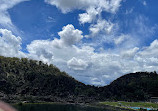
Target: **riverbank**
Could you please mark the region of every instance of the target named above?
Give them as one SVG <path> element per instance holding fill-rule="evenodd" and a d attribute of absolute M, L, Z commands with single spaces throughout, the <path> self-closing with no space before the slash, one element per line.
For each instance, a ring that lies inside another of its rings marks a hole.
<path fill-rule="evenodd" d="M 152 110 L 157 111 L 158 109 L 158 103 L 143 102 L 127 102 L 119 101 L 117 102 L 99 102 L 100 105 L 110 106 L 124 108 L 136 110 L 141 109 Z"/>
<path fill-rule="evenodd" d="M 130 108 L 117 106 L 109 105 L 105 104 L 101 104 L 100 102 L 98 103 L 88 104 L 91 106 L 93 106 L 101 108 L 105 108 L 109 110 L 123 111 L 135 111 L 135 110 Z"/>
<path fill-rule="evenodd" d="M 41 104 L 50 104 L 55 105 L 53 104 L 67 105 L 65 104 L 70 105 L 74 105 L 86 107 L 88 106 L 90 107 L 94 107 L 103 108 L 111 110 L 122 111 L 136 111 L 140 109 L 144 109 L 154 111 L 158 111 L 158 105 L 157 103 L 143 102 L 125 102 L 121 101 L 115 102 L 107 102 L 109 101 L 103 102 L 83 103 L 79 103 L 63 102 L 45 102 L 31 103 L 27 103 L 24 101 L 22 102 L 20 102 L 15 104 L 15 103 L 11 105 L 16 105 L 20 106 L 21 105 L 36 104 L 36 105 Z M 143 110 L 142 110 L 140 111 L 145 111 Z"/>
<path fill-rule="evenodd" d="M 74 96 L 62 97 L 49 95 L 47 96 L 39 96 L 25 95 L 21 96 L 23 95 L 4 95 L 2 96 L 1 96 L 0 100 L 1 100 L 7 103 L 53 103 L 51 102 L 56 103 L 56 102 L 59 103 L 76 103 L 81 104 L 79 103 L 84 104 L 98 102 L 100 101 L 97 98 L 93 97 L 76 96 Z"/>
<path fill-rule="evenodd" d="M 96 108 L 101 109 L 103 109 L 107 111 L 136 111 L 134 110 L 129 108 L 119 107 L 107 105 L 104 105 L 97 102 L 98 103 L 70 103 L 66 102 L 68 103 L 64 102 L 66 103 L 56 102 L 46 102 L 48 103 L 44 102 L 45 103 L 15 103 L 11 105 L 16 108 L 17 107 L 29 106 L 30 104 L 30 106 L 34 105 L 38 106 L 39 105 L 59 105 L 63 106 L 68 105 L 76 106 L 84 108 L 88 107 L 96 109 Z"/>
<path fill-rule="evenodd" d="M 132 111 L 134 110 L 129 110 L 121 108 L 112 107 L 108 106 L 103 106 L 97 105 L 95 104 L 96 105 L 88 104 L 90 105 L 84 104 L 71 104 L 55 103 L 48 103 L 50 104 L 43 103 L 45 104 L 39 103 L 41 104 L 37 103 L 38 104 L 34 103 L 35 104 L 29 103 L 30 104 L 26 103 L 28 104 L 16 105 L 13 106 L 19 111 L 41 111 L 45 110 L 46 111 Z"/>

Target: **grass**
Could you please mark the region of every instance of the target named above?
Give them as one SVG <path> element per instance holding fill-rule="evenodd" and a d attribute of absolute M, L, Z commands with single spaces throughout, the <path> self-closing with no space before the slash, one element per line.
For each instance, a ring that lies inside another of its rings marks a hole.
<path fill-rule="evenodd" d="M 124 102 L 120 101 L 122 102 L 101 102 L 98 104 L 107 105 L 118 107 L 140 107 L 153 108 L 158 108 L 158 104 L 157 103 L 143 102 Z"/>

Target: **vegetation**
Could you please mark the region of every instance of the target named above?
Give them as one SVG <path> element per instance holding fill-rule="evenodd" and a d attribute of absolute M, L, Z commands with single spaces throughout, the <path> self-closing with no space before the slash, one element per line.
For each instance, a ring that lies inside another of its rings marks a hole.
<path fill-rule="evenodd" d="M 12 100 L 20 100 L 18 99 L 26 100 L 32 102 L 36 100 L 47 101 L 67 101 L 71 102 L 78 101 L 84 101 L 81 99 L 88 98 L 89 98 L 93 100 L 92 96 L 95 94 L 95 90 L 94 86 L 87 86 L 83 83 L 79 82 L 64 72 L 60 72 L 60 70 L 56 67 L 55 66 L 42 63 L 41 61 L 29 60 L 25 58 L 20 59 L 16 58 L 9 58 L 0 56 L 0 93 L 1 99 L 8 101 L 8 100 L 12 102 Z"/>
<path fill-rule="evenodd" d="M 100 104 L 113 106 L 120 107 L 118 106 L 131 107 L 140 107 L 153 108 L 158 108 L 158 104 L 156 103 L 142 102 L 126 102 L 121 101 L 117 102 L 100 102 Z"/>
<path fill-rule="evenodd" d="M 109 98 L 109 100 L 120 101 L 120 100 L 125 101 L 147 101 L 152 97 L 158 97 L 158 76 L 156 72 L 137 72 L 135 73 L 131 73 L 123 76 L 119 78 L 114 81 L 109 85 L 105 87 L 104 86 L 106 92 L 104 92 L 107 98 Z"/>
<path fill-rule="evenodd" d="M 26 58 L 13 58 L 0 56 L 0 99 L 9 102 L 18 102 L 22 101 L 29 102 L 45 102 L 43 101 L 52 102 L 85 102 L 108 101 L 148 101 L 152 97 L 158 97 L 158 76 L 156 72 L 140 72 L 128 74 L 121 77 L 111 83 L 110 85 L 102 87 L 96 87 L 84 84 L 76 80 L 64 72 L 61 72 L 58 68 L 53 65 L 44 64 L 43 62 L 34 60 L 30 60 Z"/>

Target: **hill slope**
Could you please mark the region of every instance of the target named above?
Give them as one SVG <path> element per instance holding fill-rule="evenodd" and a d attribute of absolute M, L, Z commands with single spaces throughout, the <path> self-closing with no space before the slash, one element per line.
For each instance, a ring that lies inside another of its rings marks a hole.
<path fill-rule="evenodd" d="M 20 101 L 39 102 L 45 101 L 50 102 L 91 102 L 98 101 L 113 100 L 118 101 L 116 100 L 131 101 L 145 101 L 150 99 L 150 97 L 158 97 L 158 76 L 156 72 L 143 72 L 131 73 L 123 76 L 117 79 L 107 86 L 101 87 L 96 87 L 84 84 L 74 79 L 64 72 L 60 72 L 60 70 L 54 66 L 45 64 L 40 61 L 30 60 L 23 58 L 22 59 L 5 57 L 0 56 L 0 100 L 3 100 L 7 102 L 18 102 Z"/>
<path fill-rule="evenodd" d="M 0 56 L 0 90 L 1 98 L 5 100 L 14 100 L 23 98 L 23 100 L 30 100 L 30 98 L 32 98 L 32 102 L 34 99 L 31 97 L 35 96 L 39 98 L 35 98 L 37 101 L 37 99 L 41 100 L 41 98 L 45 99 L 42 101 L 72 101 L 70 102 L 80 101 L 82 102 L 83 97 L 86 98 L 95 99 L 91 97 L 95 94 L 95 88 L 91 86 L 87 86 L 84 84 L 67 75 L 65 72 L 60 72 L 60 70 L 54 66 L 52 65 L 43 64 L 41 61 L 29 60 L 25 58 L 20 59 L 16 58 L 9 58 Z"/>
<path fill-rule="evenodd" d="M 133 101 L 143 101 L 148 100 L 152 97 L 158 97 L 158 76 L 156 72 L 150 72 L 152 73 L 146 72 L 138 72 L 134 73 L 131 73 L 123 76 L 119 78 L 114 81 L 109 85 L 105 87 L 106 94 L 109 99 L 116 100 Z"/>

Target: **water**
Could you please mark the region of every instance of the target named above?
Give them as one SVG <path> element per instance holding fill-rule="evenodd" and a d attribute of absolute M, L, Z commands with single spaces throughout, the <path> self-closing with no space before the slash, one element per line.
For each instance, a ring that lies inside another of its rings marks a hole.
<path fill-rule="evenodd" d="M 137 110 L 141 108 L 142 107 L 131 107 L 129 108 L 136 109 Z M 149 110 L 153 110 L 153 108 L 147 108 L 143 107 L 143 109 Z"/>
<path fill-rule="evenodd" d="M 72 105 L 68 104 L 70 105 L 64 104 L 26 104 L 22 105 L 18 105 L 14 107 L 19 111 L 114 111 L 116 110 L 102 108 L 96 107 L 91 107 L 79 105 Z"/>

